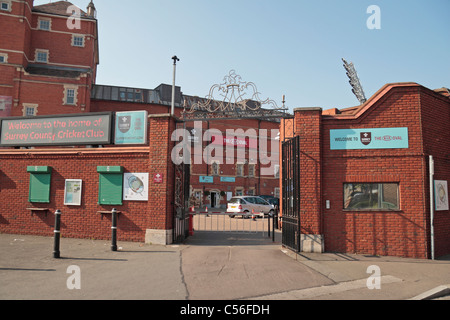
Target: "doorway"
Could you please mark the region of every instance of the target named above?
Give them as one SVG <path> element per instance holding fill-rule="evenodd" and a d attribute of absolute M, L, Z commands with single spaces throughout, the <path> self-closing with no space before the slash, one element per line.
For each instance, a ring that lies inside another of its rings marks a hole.
<path fill-rule="evenodd" d="M 211 199 L 211 208 L 219 208 L 220 206 L 220 193 L 212 191 L 210 195 Z"/>

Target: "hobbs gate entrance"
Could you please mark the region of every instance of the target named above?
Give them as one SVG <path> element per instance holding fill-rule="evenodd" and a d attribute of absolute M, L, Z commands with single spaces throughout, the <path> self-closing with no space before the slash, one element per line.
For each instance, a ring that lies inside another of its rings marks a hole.
<path fill-rule="evenodd" d="M 258 195 L 262 175 L 259 171 L 259 186 L 249 187 L 245 194 L 239 187 L 236 181 L 244 176 L 241 167 L 247 165 L 249 172 L 255 168 L 261 168 L 261 157 L 276 154 L 277 165 L 272 166 L 272 177 L 280 172 L 279 157 L 279 136 L 270 134 L 269 141 L 277 139 L 278 146 L 268 152 L 266 143 L 264 151 L 260 144 L 262 128 L 256 124 L 255 133 L 251 134 L 244 130 L 235 130 L 231 137 L 226 134 L 210 128 L 211 121 L 235 121 L 229 126 L 239 128 L 239 120 L 253 120 L 257 123 L 267 120 L 275 123 L 279 133 L 280 120 L 291 116 L 284 106 L 278 107 L 275 101 L 268 99 L 262 101 L 254 83 L 244 81 L 232 70 L 224 79 L 223 83 L 212 86 L 206 98 L 183 96 L 184 108 L 172 138 L 175 143 L 172 156 L 175 166 L 174 232 L 173 236 L 174 242 L 181 243 L 196 230 L 217 233 L 260 233 L 268 237 L 273 227 L 273 215 L 268 212 L 262 214 L 258 209 L 230 213 L 227 206 L 223 204 L 224 199 L 227 201 L 236 196 Z M 245 150 L 255 150 L 257 160 L 252 165 L 253 158 L 245 159 Z M 223 190 L 214 189 L 220 183 L 227 183 L 227 189 Z M 224 168 L 228 165 L 233 167 L 233 174 L 227 173 Z M 233 150 L 233 157 L 228 157 L 229 148 Z M 199 197 L 207 200 L 196 203 Z M 252 171 L 248 176 L 254 176 L 256 171 Z M 267 128 L 265 134 L 269 135 Z M 217 202 L 222 198 L 222 203 Z"/>

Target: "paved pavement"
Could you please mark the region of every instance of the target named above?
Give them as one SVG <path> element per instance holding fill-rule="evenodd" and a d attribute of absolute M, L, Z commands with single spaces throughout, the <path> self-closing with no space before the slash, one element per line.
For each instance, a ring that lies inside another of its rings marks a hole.
<path fill-rule="evenodd" d="M 0 300 L 174 300 L 181 301 L 204 300 L 363 300 L 402 300 L 411 299 L 441 286 L 450 284 L 450 258 L 436 261 L 337 254 L 308 254 L 296 255 L 281 249 L 279 232 L 275 243 L 258 235 L 251 235 L 223 233 L 211 235 L 207 232 L 197 232 L 186 244 L 178 246 L 155 246 L 118 241 L 119 252 L 112 252 L 108 241 L 61 239 L 61 259 L 53 259 L 53 238 L 0 234 Z M 371 278 L 368 284 L 381 285 L 380 289 L 369 290 L 367 286 L 369 277 L 377 274 L 367 273 L 369 266 L 377 266 L 381 277 L 381 284 Z M 441 287 L 437 299 L 449 299 L 440 297 L 445 287 Z"/>

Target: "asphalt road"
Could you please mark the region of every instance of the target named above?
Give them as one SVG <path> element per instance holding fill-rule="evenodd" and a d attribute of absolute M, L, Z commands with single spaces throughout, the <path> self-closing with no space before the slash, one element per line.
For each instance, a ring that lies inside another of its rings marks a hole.
<path fill-rule="evenodd" d="M 281 248 L 279 232 L 274 243 L 266 235 L 196 232 L 184 245 L 153 246 L 137 243 L 121 242 L 119 234 L 119 252 L 112 252 L 109 241 L 61 239 L 61 259 L 53 259 L 53 238 L 0 234 L 0 300 L 173 300 L 180 301 L 217 300 L 357 300 L 403 300 L 413 298 L 437 287 L 450 284 L 450 258 L 436 261 L 336 254 L 309 254 L 295 255 Z M 366 286 L 371 275 L 367 268 L 374 265 L 380 268 L 380 288 L 371 290 Z"/>

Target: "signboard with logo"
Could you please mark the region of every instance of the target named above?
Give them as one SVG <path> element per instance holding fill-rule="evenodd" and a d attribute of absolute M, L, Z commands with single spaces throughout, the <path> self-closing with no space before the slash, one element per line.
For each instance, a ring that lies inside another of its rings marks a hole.
<path fill-rule="evenodd" d="M 372 149 L 409 149 L 409 135 L 408 128 L 377 128 L 375 129 L 355 129 L 333 130 L 330 131 L 330 142 L 331 150 L 349 150 Z"/>
<path fill-rule="evenodd" d="M 220 145 L 233 147 L 237 147 L 249 149 L 257 149 L 258 147 L 258 139 L 256 138 L 251 138 L 243 136 L 244 137 L 239 137 L 231 135 L 232 136 L 227 136 L 213 135 L 211 139 L 212 144 L 215 145 Z"/>
<path fill-rule="evenodd" d="M 214 183 L 214 177 L 208 176 L 200 176 L 199 178 L 199 182 L 202 183 Z"/>
<path fill-rule="evenodd" d="M 120 145 L 133 144 L 131 145 L 143 144 L 147 144 L 147 127 L 148 111 L 136 111 L 132 112 L 116 112 L 115 144 Z"/>
<path fill-rule="evenodd" d="M 67 145 L 71 146 L 80 145 L 106 145 L 111 144 L 112 129 L 111 125 L 112 119 L 112 113 L 96 113 L 76 115 L 48 116 L 44 116 L 28 118 L 4 118 L 0 120 L 0 146 L 5 147 L 21 147 L 44 146 L 62 146 Z"/>
<path fill-rule="evenodd" d="M 155 174 L 154 173 L 153 182 L 156 184 L 162 184 L 163 182 L 163 175 L 159 173 Z"/>

